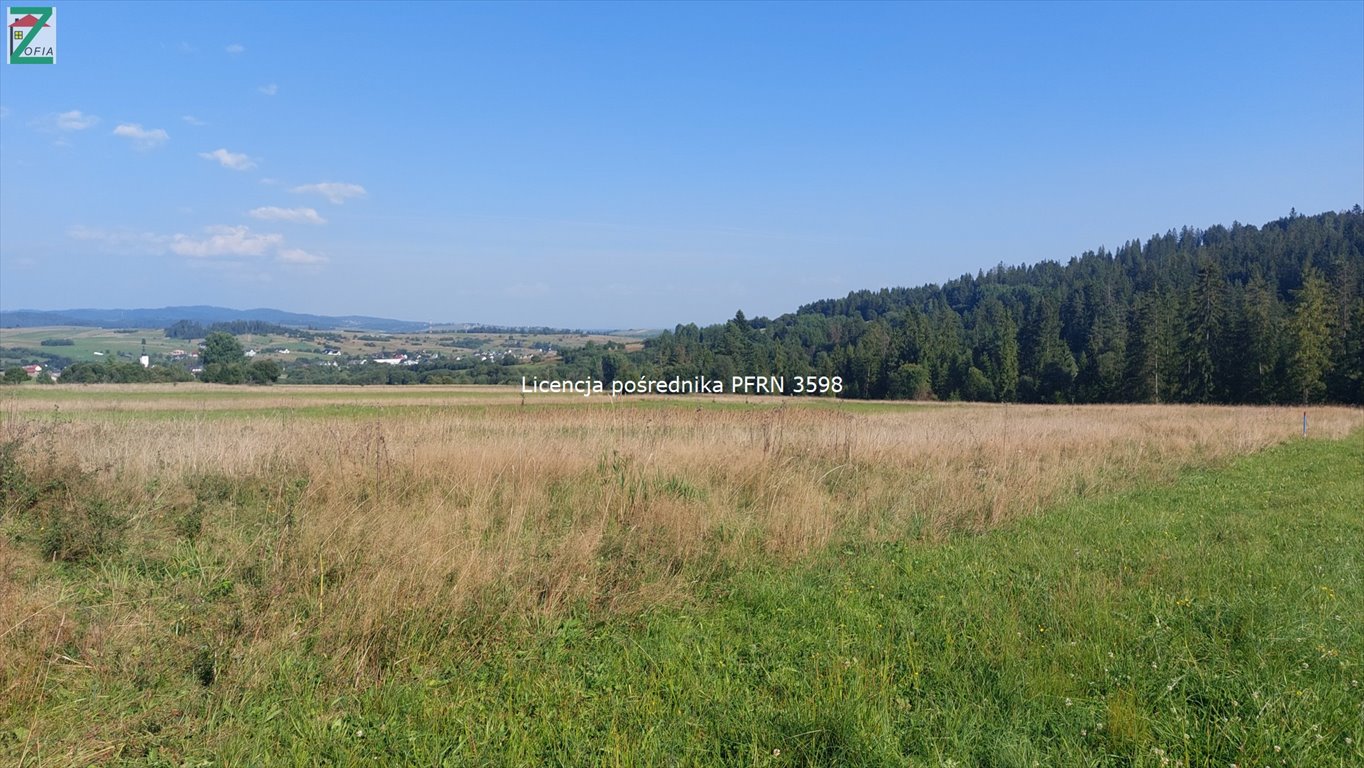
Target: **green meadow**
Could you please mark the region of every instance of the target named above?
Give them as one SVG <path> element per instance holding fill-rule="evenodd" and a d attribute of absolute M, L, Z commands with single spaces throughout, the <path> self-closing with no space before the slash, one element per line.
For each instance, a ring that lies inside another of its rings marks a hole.
<path fill-rule="evenodd" d="M 329 391 L 249 390 L 245 399 L 171 387 L 94 390 L 67 407 L 67 387 L 28 388 L 4 408 L 0 479 L 0 762 L 17 765 L 1255 766 L 1364 765 L 1364 433 L 1356 410 L 1325 411 L 1321 437 L 1294 438 L 1296 412 L 1267 409 L 994 409 L 969 406 L 838 412 L 823 402 L 784 407 L 727 400 L 703 412 L 689 399 L 588 406 L 571 399 L 527 405 L 505 391 L 460 391 L 438 410 L 397 395 L 346 406 Z M 1270 431 L 1227 454 L 1207 451 L 1256 418 Z M 582 461 L 557 455 L 584 441 L 594 446 Z M 1054 484 L 1020 479 L 1059 466 Z M 1140 449 L 1103 464 L 1127 443 Z"/>
<path fill-rule="evenodd" d="M 1035 765 L 1344 766 L 1364 764 L 1364 517 L 1364 434 L 1345 442 L 1286 445 L 1219 471 L 1190 472 L 1174 484 L 1066 506 L 1003 530 L 940 542 L 835 548 L 791 569 L 756 569 L 715 579 L 687 608 L 654 610 L 621 622 L 576 612 L 553 622 L 479 632 L 456 643 L 437 639 L 452 627 L 407 637 L 415 648 L 439 648 L 378 686 L 338 696 L 318 694 L 316 667 L 306 647 L 283 652 L 270 683 L 214 710 L 203 728 L 216 732 L 218 757 L 228 763 L 399 763 L 419 765 L 704 765 L 1031 766 Z"/>

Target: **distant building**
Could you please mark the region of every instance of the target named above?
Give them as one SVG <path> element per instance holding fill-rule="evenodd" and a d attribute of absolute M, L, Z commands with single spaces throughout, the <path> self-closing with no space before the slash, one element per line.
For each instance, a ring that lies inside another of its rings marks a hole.
<path fill-rule="evenodd" d="M 23 367 L 26 373 L 31 377 L 38 375 L 42 370 L 42 366 L 38 365 L 27 365 Z"/>
<path fill-rule="evenodd" d="M 143 368 L 149 368 L 150 364 L 150 360 L 149 356 L 144 354 L 139 357 L 139 362 Z"/>

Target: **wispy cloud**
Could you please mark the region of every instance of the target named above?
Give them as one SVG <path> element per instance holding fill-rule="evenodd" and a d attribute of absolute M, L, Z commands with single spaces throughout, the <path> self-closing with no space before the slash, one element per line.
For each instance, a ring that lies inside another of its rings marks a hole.
<path fill-rule="evenodd" d="M 246 50 L 244 45 L 236 42 L 225 47 L 225 51 L 230 54 L 241 54 Z"/>
<path fill-rule="evenodd" d="M 168 133 L 162 129 L 146 129 L 140 124 L 133 123 L 129 124 L 120 124 L 113 130 L 113 134 L 131 140 L 136 148 L 144 150 L 150 149 L 160 145 L 169 139 Z"/>
<path fill-rule="evenodd" d="M 192 126 L 204 126 L 208 123 L 192 115 L 185 115 L 181 118 L 183 122 Z"/>
<path fill-rule="evenodd" d="M 258 87 L 258 91 L 263 94 L 269 96 L 275 96 L 278 92 L 279 88 L 277 84 L 273 83 L 269 83 Z"/>
<path fill-rule="evenodd" d="M 205 236 L 196 237 L 182 234 L 172 235 L 166 248 L 174 254 L 195 258 L 232 257 L 256 257 L 265 255 L 283 244 L 284 236 L 276 233 L 255 233 L 245 226 L 213 226 L 205 229 Z"/>
<path fill-rule="evenodd" d="M 66 112 L 46 115 L 32 121 L 31 125 L 39 129 L 72 132 L 86 130 L 100 123 L 100 118 L 94 115 L 86 114 L 79 110 L 71 110 Z"/>
<path fill-rule="evenodd" d="M 66 112 L 56 115 L 56 127 L 61 130 L 70 131 L 85 130 L 97 124 L 99 120 L 98 116 L 84 114 L 78 110 L 73 110 Z"/>
<path fill-rule="evenodd" d="M 281 221 L 316 224 L 326 224 L 326 219 L 319 215 L 315 209 L 309 207 L 287 208 L 269 206 L 256 208 L 250 211 L 248 215 L 259 220 L 274 221 Z"/>
<path fill-rule="evenodd" d="M 276 257 L 279 262 L 285 264 L 307 266 L 314 266 L 326 263 L 329 260 L 324 256 L 308 252 L 301 249 L 283 249 L 278 252 Z"/>
<path fill-rule="evenodd" d="M 368 193 L 361 185 L 348 183 L 330 182 L 321 182 L 319 183 L 302 185 L 294 187 L 291 191 L 295 193 L 312 194 L 320 194 L 333 204 L 342 204 L 348 199 L 365 197 Z"/>
<path fill-rule="evenodd" d="M 197 52 L 197 49 L 188 42 L 182 41 L 177 44 L 177 49 L 179 53 L 189 55 Z"/>
<path fill-rule="evenodd" d="M 247 155 L 240 153 L 233 153 L 223 147 L 213 151 L 198 153 L 201 158 L 217 161 L 222 167 L 239 171 L 244 171 L 255 167 L 255 162 Z"/>
<path fill-rule="evenodd" d="M 68 229 L 68 236 L 75 240 L 97 243 L 107 252 L 123 254 L 170 254 L 185 257 L 190 265 L 229 268 L 243 267 L 267 259 L 292 268 L 303 267 L 317 268 L 329 261 L 326 257 L 303 249 L 285 246 L 285 236 L 279 233 L 257 232 L 244 225 L 221 225 L 206 227 L 198 234 L 177 233 L 169 235 L 129 230 L 108 230 L 77 225 Z"/>

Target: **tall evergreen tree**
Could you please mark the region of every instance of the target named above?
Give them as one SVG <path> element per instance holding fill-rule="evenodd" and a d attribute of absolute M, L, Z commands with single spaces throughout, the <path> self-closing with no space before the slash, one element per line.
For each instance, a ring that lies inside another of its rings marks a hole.
<path fill-rule="evenodd" d="M 1331 362 L 1329 352 L 1331 341 L 1331 309 L 1328 298 L 1328 285 L 1317 271 L 1309 267 L 1305 273 L 1303 286 L 1297 293 L 1292 323 L 1293 340 L 1295 345 L 1291 368 L 1291 377 L 1295 394 L 1300 394 L 1302 403 L 1319 401 L 1325 393 L 1325 377 Z"/>
<path fill-rule="evenodd" d="M 1273 401 L 1278 397 L 1276 372 L 1280 366 L 1282 347 L 1280 341 L 1281 309 L 1275 293 L 1258 268 L 1254 273 L 1243 294 L 1239 336 L 1243 341 L 1237 345 L 1241 349 L 1238 386 L 1233 398 L 1238 401 L 1264 403 Z"/>
<path fill-rule="evenodd" d="M 1207 259 L 1198 268 L 1197 277 L 1190 290 L 1185 323 L 1185 364 L 1182 387 L 1185 398 L 1194 402 L 1211 402 L 1218 397 L 1217 359 L 1222 355 L 1217 345 L 1222 341 L 1222 327 L 1226 286 L 1217 263 Z"/>

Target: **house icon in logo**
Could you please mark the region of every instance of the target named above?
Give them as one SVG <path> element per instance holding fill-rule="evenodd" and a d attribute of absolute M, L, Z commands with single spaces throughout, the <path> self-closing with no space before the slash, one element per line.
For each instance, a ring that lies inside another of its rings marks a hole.
<path fill-rule="evenodd" d="M 10 16 L 11 21 L 7 26 L 7 36 L 9 44 L 9 59 L 11 63 L 52 63 L 55 59 L 55 8 L 12 8 Z M 14 18 L 19 12 L 25 15 Z M 34 15 L 33 11 L 37 11 L 41 15 Z"/>
<path fill-rule="evenodd" d="M 16 46 L 21 43 L 32 27 L 38 26 L 38 19 L 30 13 L 17 20 L 9 24 L 11 30 L 10 41 L 10 52 L 13 53 Z M 51 27 L 51 24 L 43 24 L 42 27 Z"/>

